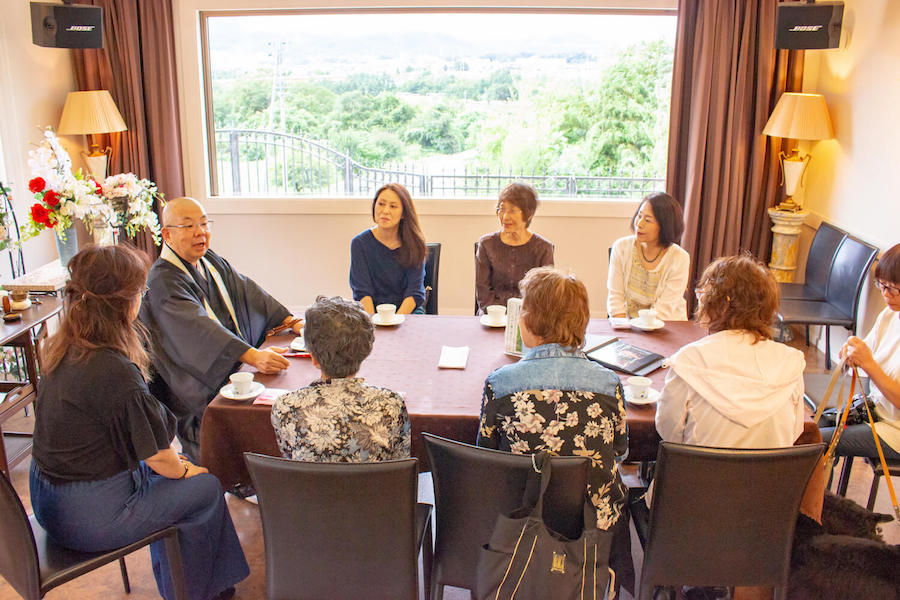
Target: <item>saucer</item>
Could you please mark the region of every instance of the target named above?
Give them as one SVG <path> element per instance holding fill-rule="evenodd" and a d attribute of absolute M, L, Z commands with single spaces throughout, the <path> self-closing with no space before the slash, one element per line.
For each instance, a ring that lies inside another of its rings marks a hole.
<path fill-rule="evenodd" d="M 25 300 L 19 301 L 11 301 L 11 309 L 16 312 L 23 311 L 28 309 L 33 305 L 30 299 L 26 298 Z"/>
<path fill-rule="evenodd" d="M 254 381 L 249 392 L 245 394 L 237 394 L 234 390 L 233 384 L 229 383 L 222 387 L 219 392 L 222 396 L 231 400 L 240 401 L 253 399 L 265 390 L 265 385 L 260 382 Z"/>
<path fill-rule="evenodd" d="M 661 320 L 657 318 L 652 325 L 645 325 L 643 321 L 638 317 L 629 320 L 629 324 L 634 328 L 644 331 L 652 331 L 660 329 L 664 327 L 665 323 Z"/>
<path fill-rule="evenodd" d="M 634 405 L 644 405 L 655 404 L 660 396 L 660 392 L 652 388 L 649 389 L 647 397 L 643 399 L 632 399 L 627 385 L 625 388 L 625 397 L 626 401 Z"/>
<path fill-rule="evenodd" d="M 388 322 L 383 321 L 378 313 L 375 313 L 372 317 L 373 323 L 377 326 L 393 326 L 401 324 L 405 321 L 405 315 L 399 314 L 395 314 L 392 320 Z"/>
<path fill-rule="evenodd" d="M 481 316 L 479 320 L 481 324 L 487 327 L 492 327 L 497 328 L 502 327 L 506 327 L 507 321 L 506 316 L 500 321 L 492 321 L 489 315 L 486 314 Z"/>

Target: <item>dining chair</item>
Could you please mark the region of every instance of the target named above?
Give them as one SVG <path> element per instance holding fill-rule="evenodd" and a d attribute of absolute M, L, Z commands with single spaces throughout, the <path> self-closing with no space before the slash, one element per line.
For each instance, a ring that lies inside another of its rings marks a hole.
<path fill-rule="evenodd" d="M 834 325 L 847 328 L 851 334 L 855 334 L 857 322 L 857 311 L 860 294 L 867 272 L 877 253 L 877 248 L 848 235 L 841 242 L 831 266 L 824 301 L 783 299 L 780 303 L 778 315 L 779 322 L 785 325 L 797 324 L 826 326 L 826 349 L 825 353 L 826 369 L 831 369 L 830 334 L 830 327 Z"/>
<path fill-rule="evenodd" d="M 438 314 L 438 290 L 441 243 L 426 243 L 427 249 L 427 253 L 425 267 L 424 284 L 426 292 L 425 309 L 426 314 L 430 314 L 434 315 Z"/>
<path fill-rule="evenodd" d="M 14 488 L 5 476 L 0 476 L 0 573 L 15 591 L 26 600 L 37 600 L 44 597 L 50 590 L 118 559 L 125 592 L 130 594 L 130 586 L 124 557 L 156 541 L 164 541 L 173 581 L 173 588 L 177 599 L 186 599 L 177 529 L 173 526 L 163 529 L 121 548 L 105 552 L 82 552 L 59 546 L 39 524 L 34 516 L 28 516 Z"/>
<path fill-rule="evenodd" d="M 653 599 L 655 586 L 776 586 L 776 599 L 786 599 L 793 533 L 802 497 L 808 481 L 824 451 L 824 443 L 773 449 L 747 450 L 702 447 L 660 442 L 649 528 L 638 596 L 640 600 Z"/>
<path fill-rule="evenodd" d="M 417 503 L 417 459 L 364 463 L 319 463 L 298 461 L 245 452 L 245 460 L 256 488 L 262 522 L 265 553 L 267 598 L 272 599 L 326 600 L 357 598 L 393 600 L 417 598 L 419 593 L 417 559 L 421 549 L 425 595 L 428 591 L 432 558 L 431 505 Z"/>
<path fill-rule="evenodd" d="M 781 300 L 802 300 L 825 301 L 829 275 L 838 249 L 841 243 L 846 236 L 846 232 L 828 223 L 823 221 L 817 229 L 809 249 L 806 263 L 804 283 L 779 283 L 780 294 Z"/>
<path fill-rule="evenodd" d="M 474 315 L 477 316 L 479 315 L 479 307 L 477 295 L 477 288 L 476 290 L 474 310 Z M 479 247 L 479 241 L 474 241 L 474 251 L 476 262 L 476 270 L 477 268 L 477 258 Z"/>
<path fill-rule="evenodd" d="M 424 433 L 425 444 L 432 470 L 435 499 L 436 538 L 431 583 L 431 600 L 441 600 L 445 584 L 473 590 L 479 551 L 488 541 L 498 516 L 520 507 L 529 472 L 533 469 L 531 456 L 482 448 Z M 552 476 L 544 502 L 544 518 L 548 527 L 571 538 L 579 536 L 583 526 L 583 513 L 587 486 L 588 458 L 553 456 L 552 461 Z"/>

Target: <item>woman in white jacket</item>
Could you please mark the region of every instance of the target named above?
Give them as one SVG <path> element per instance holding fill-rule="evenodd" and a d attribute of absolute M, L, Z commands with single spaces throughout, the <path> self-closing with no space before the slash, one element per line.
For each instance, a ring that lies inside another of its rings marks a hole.
<path fill-rule="evenodd" d="M 684 230 L 682 208 L 670 195 L 659 192 L 646 196 L 632 219 L 631 228 L 634 235 L 621 238 L 614 243 L 611 252 L 607 286 L 608 290 L 607 309 L 609 316 L 635 318 L 639 310 L 652 307 L 656 309 L 658 318 L 665 320 L 687 320 L 687 307 L 684 295 L 688 282 L 690 262 L 689 254 L 677 244 Z"/>

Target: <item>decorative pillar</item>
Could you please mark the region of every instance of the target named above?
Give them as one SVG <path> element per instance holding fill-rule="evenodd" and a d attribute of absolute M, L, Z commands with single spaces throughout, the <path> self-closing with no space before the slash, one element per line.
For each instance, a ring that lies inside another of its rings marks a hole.
<path fill-rule="evenodd" d="M 794 278 L 794 272 L 797 267 L 797 257 L 801 228 L 809 211 L 790 212 L 769 208 L 768 213 L 775 225 L 772 228 L 773 235 L 771 261 L 769 265 L 776 280 L 780 282 L 792 282 Z"/>

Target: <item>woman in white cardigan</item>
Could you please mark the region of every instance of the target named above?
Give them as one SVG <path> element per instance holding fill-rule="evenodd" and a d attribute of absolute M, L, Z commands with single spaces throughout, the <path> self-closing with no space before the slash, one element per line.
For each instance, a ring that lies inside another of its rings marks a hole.
<path fill-rule="evenodd" d="M 608 290 L 607 309 L 609 316 L 635 318 L 639 310 L 652 307 L 656 309 L 658 318 L 664 320 L 687 320 L 687 304 L 684 296 L 689 277 L 690 257 L 677 243 L 683 234 L 684 225 L 681 206 L 669 195 L 659 192 L 646 196 L 632 219 L 631 229 L 635 234 L 621 238 L 614 243 L 611 252 L 607 286 Z"/>

